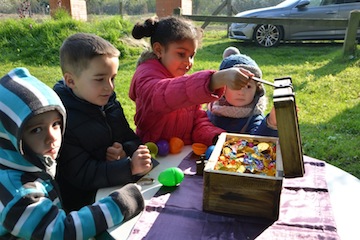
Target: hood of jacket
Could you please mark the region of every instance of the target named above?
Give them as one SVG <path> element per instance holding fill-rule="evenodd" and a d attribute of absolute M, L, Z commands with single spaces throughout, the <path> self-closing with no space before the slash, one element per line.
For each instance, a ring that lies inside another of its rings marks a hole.
<path fill-rule="evenodd" d="M 53 164 L 54 160 L 47 157 L 39 156 L 30 150 L 24 143 L 22 137 L 23 133 L 23 129 L 28 120 L 34 116 L 49 111 L 56 110 L 62 115 L 62 128 L 63 134 L 66 118 L 66 111 L 59 97 L 52 89 L 30 74 L 26 68 L 15 68 L 0 79 L 0 164 L 9 168 L 15 169 L 27 172 L 48 172 L 48 164 Z"/>
<path fill-rule="evenodd" d="M 136 67 L 150 59 L 158 59 L 158 58 L 154 52 L 150 50 L 146 49 L 148 50 L 143 51 L 140 56 L 137 62 Z"/>

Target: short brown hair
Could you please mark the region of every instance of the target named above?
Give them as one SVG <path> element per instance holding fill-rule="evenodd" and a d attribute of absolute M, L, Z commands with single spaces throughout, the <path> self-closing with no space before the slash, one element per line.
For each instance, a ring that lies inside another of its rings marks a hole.
<path fill-rule="evenodd" d="M 67 38 L 63 43 L 60 49 L 60 63 L 63 75 L 66 72 L 70 72 L 78 76 L 84 70 L 88 67 L 89 61 L 93 59 L 94 57 L 104 55 L 112 57 L 119 57 L 121 52 L 108 41 L 94 34 L 86 33 L 76 33 Z"/>

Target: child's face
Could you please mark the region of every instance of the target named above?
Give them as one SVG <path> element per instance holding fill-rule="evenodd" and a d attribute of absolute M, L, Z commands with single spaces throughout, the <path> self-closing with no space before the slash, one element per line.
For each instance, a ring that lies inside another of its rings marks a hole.
<path fill-rule="evenodd" d="M 192 67 L 198 44 L 196 40 L 189 39 L 179 42 L 174 42 L 169 44 L 165 50 L 165 47 L 161 47 L 161 53 L 160 55 L 162 64 L 163 64 L 174 77 L 182 76 L 188 72 Z"/>
<path fill-rule="evenodd" d="M 116 57 L 101 56 L 97 56 L 90 61 L 89 65 L 86 69 L 81 72 L 80 76 L 76 76 L 73 74 L 65 74 L 64 76 L 66 84 L 71 88 L 76 96 L 98 106 L 104 106 L 108 101 L 114 90 L 114 81 L 117 74 L 119 63 L 119 59 Z"/>
<path fill-rule="evenodd" d="M 252 81 L 249 81 L 248 85 L 239 90 L 231 90 L 233 89 L 226 88 L 225 95 L 226 101 L 232 105 L 237 107 L 241 107 L 245 106 L 249 104 L 253 101 L 256 91 L 257 86 L 254 80 L 250 80 Z"/>
<path fill-rule="evenodd" d="M 35 116 L 28 121 L 24 128 L 23 139 L 26 144 L 37 154 L 42 155 L 47 155 L 55 159 L 57 158 L 58 154 L 62 141 L 62 132 L 61 128 L 62 122 L 62 118 L 58 111 L 53 110 Z"/>

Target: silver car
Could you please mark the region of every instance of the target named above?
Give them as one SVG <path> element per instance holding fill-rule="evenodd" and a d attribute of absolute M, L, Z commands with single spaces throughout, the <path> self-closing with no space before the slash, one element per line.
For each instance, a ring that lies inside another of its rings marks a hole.
<path fill-rule="evenodd" d="M 277 46 L 283 40 L 344 40 L 346 31 L 346 28 L 342 28 L 331 26 L 331 21 L 325 26 L 299 25 L 286 25 L 259 24 L 239 23 L 232 23 L 229 28 L 229 38 L 241 40 L 250 40 L 263 47 L 270 47 Z M 251 10 L 238 13 L 236 17 L 273 18 L 304 18 L 335 19 L 340 18 L 347 19 L 352 10 L 360 9 L 360 0 L 286 0 L 275 6 Z M 357 38 L 360 39 L 360 29 L 359 27 Z"/>

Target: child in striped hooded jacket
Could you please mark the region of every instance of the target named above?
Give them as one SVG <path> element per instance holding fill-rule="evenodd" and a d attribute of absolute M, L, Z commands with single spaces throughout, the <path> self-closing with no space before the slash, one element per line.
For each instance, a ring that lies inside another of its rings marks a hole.
<path fill-rule="evenodd" d="M 58 186 L 54 179 L 56 167 L 56 160 L 62 141 L 66 117 L 66 111 L 60 99 L 53 90 L 33 76 L 24 68 L 15 68 L 0 79 L 0 239 L 12 239 L 16 238 L 27 239 L 88 239 L 139 214 L 144 209 L 144 201 L 138 188 L 133 184 L 129 184 L 113 192 L 108 196 L 93 204 L 82 208 L 78 211 L 67 213 L 62 209 Z"/>

